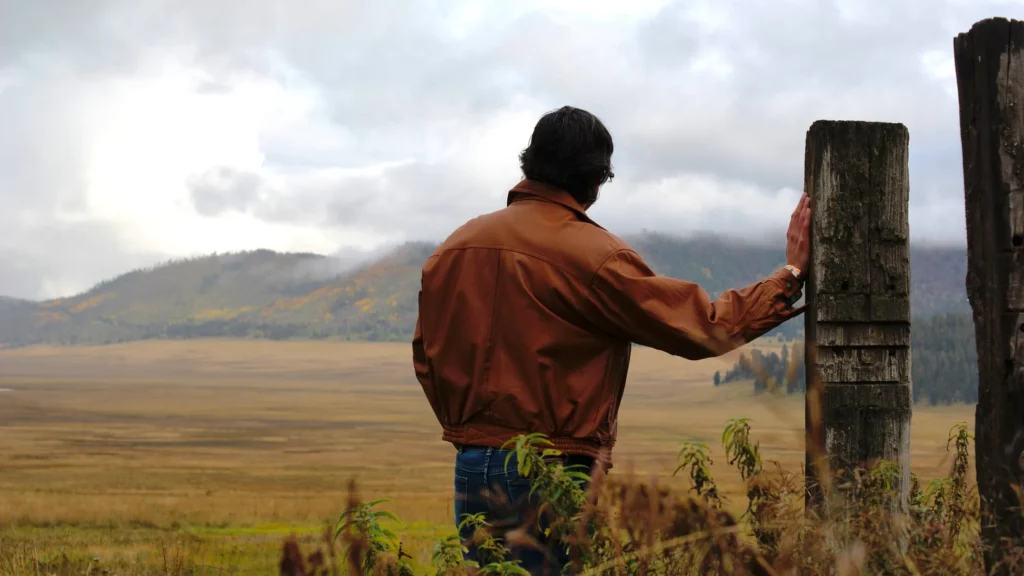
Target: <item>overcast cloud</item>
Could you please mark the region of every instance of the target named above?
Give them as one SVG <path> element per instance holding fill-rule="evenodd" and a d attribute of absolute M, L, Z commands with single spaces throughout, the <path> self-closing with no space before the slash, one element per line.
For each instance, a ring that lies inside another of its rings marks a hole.
<path fill-rule="evenodd" d="M 964 243 L 964 218 L 952 38 L 984 17 L 1024 15 L 1024 2 L 973 0 L 760 1 L 738 0 L 389 1 L 179 0 L 0 0 L 0 294 L 34 298 L 68 295 L 114 274 L 171 257 L 258 248 L 331 254 L 346 246 L 372 250 L 407 240 L 439 240 L 474 215 L 500 208 L 519 175 L 516 157 L 540 114 L 567 103 L 586 108 L 602 117 L 616 140 L 616 180 L 605 188 L 591 215 L 614 232 L 625 234 L 646 229 L 677 234 L 707 231 L 778 241 L 801 188 L 804 135 L 812 121 L 823 118 L 904 122 L 911 133 L 911 228 L 914 241 Z"/>

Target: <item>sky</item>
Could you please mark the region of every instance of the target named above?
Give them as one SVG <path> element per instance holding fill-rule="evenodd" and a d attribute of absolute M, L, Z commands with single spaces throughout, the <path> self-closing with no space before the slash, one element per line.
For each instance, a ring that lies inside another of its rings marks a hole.
<path fill-rule="evenodd" d="M 39 299 L 69 295 L 127 270 L 181 257 L 261 248 L 351 255 L 411 240 L 439 241 L 469 218 L 504 207 L 507 192 L 521 176 L 517 158 L 541 114 L 567 104 L 587 109 L 602 118 L 615 139 L 615 181 L 605 186 L 590 216 L 621 236 L 646 230 L 682 235 L 709 232 L 780 244 L 802 186 L 805 130 L 818 118 L 902 122 L 910 130 L 911 230 L 913 242 L 964 244 L 965 234 L 959 128 L 952 48 L 954 36 L 987 16 L 1024 16 L 1024 0 L 685 0 L 374 0 L 89 0 L 0 0 L 0 295 Z"/>

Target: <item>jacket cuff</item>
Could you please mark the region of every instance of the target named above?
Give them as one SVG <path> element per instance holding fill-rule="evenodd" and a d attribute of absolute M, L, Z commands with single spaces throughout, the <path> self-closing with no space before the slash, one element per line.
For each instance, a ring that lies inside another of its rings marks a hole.
<path fill-rule="evenodd" d="M 790 311 L 802 296 L 803 280 L 796 278 L 787 268 L 781 268 L 768 278 L 775 283 L 781 292 L 779 299 L 781 305 L 775 304 L 783 309 L 779 311 Z"/>

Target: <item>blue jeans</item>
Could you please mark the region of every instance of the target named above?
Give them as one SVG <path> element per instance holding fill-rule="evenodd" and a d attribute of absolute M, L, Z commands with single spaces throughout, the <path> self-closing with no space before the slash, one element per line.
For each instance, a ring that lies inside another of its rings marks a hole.
<path fill-rule="evenodd" d="M 530 495 L 531 481 L 519 476 L 516 456 L 513 451 L 506 473 L 506 459 L 511 451 L 483 447 L 459 446 L 456 459 L 454 477 L 455 499 L 454 503 L 455 519 L 457 527 L 466 515 L 483 513 L 489 524 L 492 536 L 501 537 L 507 532 L 522 527 L 527 528 L 527 532 L 541 547 L 508 545 L 511 558 L 519 560 L 522 567 L 532 574 L 560 574 L 569 560 L 565 547 L 553 539 L 544 537 L 543 531 L 550 523 L 542 516 L 539 529 L 536 519 L 536 510 L 539 503 L 539 494 Z M 465 560 L 478 561 L 476 547 L 469 541 L 472 536 L 472 528 L 465 527 L 460 530 L 460 538 L 469 550 Z M 581 456 L 567 456 L 563 460 L 565 466 L 585 466 L 589 475 L 594 459 Z"/>

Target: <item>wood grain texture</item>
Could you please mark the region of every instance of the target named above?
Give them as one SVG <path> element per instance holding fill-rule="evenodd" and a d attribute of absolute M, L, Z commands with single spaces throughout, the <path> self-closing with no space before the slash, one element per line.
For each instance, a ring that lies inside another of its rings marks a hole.
<path fill-rule="evenodd" d="M 805 164 L 805 189 L 812 199 L 812 256 L 806 293 L 809 309 L 805 319 L 807 340 L 815 352 L 806 358 L 810 378 L 807 404 L 809 508 L 825 513 L 823 491 L 817 490 L 816 453 L 826 454 L 830 471 L 844 475 L 886 459 L 897 464 L 902 472 L 893 509 L 902 510 L 908 505 L 911 403 L 910 360 L 910 312 L 908 131 L 902 124 L 820 121 L 813 124 L 807 134 Z M 822 422 L 814 422 L 817 412 Z"/>
<path fill-rule="evenodd" d="M 998 18 L 981 21 L 954 40 L 954 55 L 959 96 L 968 251 L 967 290 L 974 316 L 979 366 L 979 399 L 976 416 L 976 461 L 983 516 L 982 536 L 986 544 L 985 568 L 1001 575 L 1010 572 L 999 564 L 1009 547 L 1024 545 L 1024 520 L 1015 488 L 1024 482 L 1024 299 L 1024 157 L 1024 22 Z"/>

